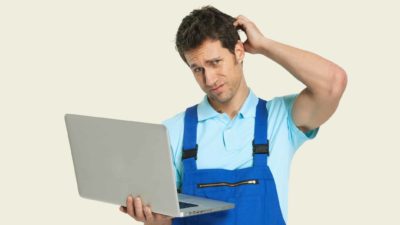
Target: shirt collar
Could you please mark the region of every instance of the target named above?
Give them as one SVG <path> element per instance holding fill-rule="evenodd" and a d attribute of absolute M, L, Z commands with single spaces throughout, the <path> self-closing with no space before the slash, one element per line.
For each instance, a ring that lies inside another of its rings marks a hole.
<path fill-rule="evenodd" d="M 244 118 L 249 118 L 253 117 L 254 119 L 256 112 L 256 107 L 258 103 L 258 97 L 254 94 L 252 90 L 250 88 L 249 93 L 249 94 L 241 108 L 238 115 Z"/>
<path fill-rule="evenodd" d="M 247 97 L 238 114 L 238 116 L 242 118 L 246 118 L 255 117 L 256 107 L 258 100 L 257 96 L 255 95 L 251 89 L 249 89 L 249 93 Z M 198 121 L 201 121 L 209 119 L 219 115 L 220 113 L 217 112 L 210 104 L 206 95 L 203 99 L 199 104 L 197 108 L 198 112 Z"/>

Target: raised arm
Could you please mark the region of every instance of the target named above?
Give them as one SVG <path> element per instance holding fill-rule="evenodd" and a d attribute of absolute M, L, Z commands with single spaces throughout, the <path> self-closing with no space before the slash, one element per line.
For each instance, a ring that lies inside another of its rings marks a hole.
<path fill-rule="evenodd" d="M 297 97 L 293 107 L 292 113 L 295 124 L 303 131 L 305 132 L 318 127 L 328 120 L 330 116 L 334 113 L 338 105 L 347 83 L 347 76 L 345 71 L 336 64 L 313 53 L 283 44 L 263 36 L 263 35 L 252 21 L 243 16 L 238 16 L 234 24 L 245 32 L 247 36 L 247 40 L 244 44 L 245 51 L 254 54 L 261 54 L 273 60 L 282 66 L 306 86 Z"/>

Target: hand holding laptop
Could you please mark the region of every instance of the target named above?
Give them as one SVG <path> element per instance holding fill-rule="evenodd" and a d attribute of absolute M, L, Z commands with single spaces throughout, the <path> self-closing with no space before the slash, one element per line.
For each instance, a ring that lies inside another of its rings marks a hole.
<path fill-rule="evenodd" d="M 146 225 L 171 225 L 172 223 L 172 217 L 160 214 L 154 213 L 152 213 L 151 209 L 149 206 L 145 206 L 143 205 L 141 200 L 139 197 L 133 198 L 132 196 L 128 196 L 127 200 L 126 201 L 126 207 L 122 206 L 120 207 L 120 211 L 129 215 L 137 221 L 142 222 Z"/>

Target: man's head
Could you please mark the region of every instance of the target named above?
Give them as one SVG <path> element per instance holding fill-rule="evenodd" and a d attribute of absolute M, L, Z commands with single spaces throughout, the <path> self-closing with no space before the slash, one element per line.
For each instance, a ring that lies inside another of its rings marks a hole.
<path fill-rule="evenodd" d="M 190 14 L 183 19 L 178 29 L 176 36 L 176 47 L 183 61 L 187 63 L 184 53 L 198 47 L 207 39 L 215 40 L 219 40 L 224 48 L 227 48 L 233 55 L 236 43 L 240 40 L 240 37 L 237 30 L 233 24 L 235 18 L 226 14 L 211 6 L 206 6 L 199 9 L 193 10 Z"/>
<path fill-rule="evenodd" d="M 221 12 L 213 7 L 208 6 L 193 11 L 183 19 L 176 36 L 176 46 L 179 53 L 182 58 L 191 69 L 200 87 L 207 95 L 214 106 L 219 105 L 225 105 L 236 102 L 239 99 L 243 98 L 243 95 L 247 94 L 247 86 L 244 79 L 242 63 L 244 56 L 244 48 L 237 31 L 233 24 L 236 19 Z"/>

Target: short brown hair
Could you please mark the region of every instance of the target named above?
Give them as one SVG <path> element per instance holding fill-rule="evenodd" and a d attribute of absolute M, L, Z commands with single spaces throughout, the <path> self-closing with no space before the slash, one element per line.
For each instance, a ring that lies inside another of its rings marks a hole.
<path fill-rule="evenodd" d="M 185 58 L 184 53 L 188 51 L 196 48 L 202 44 L 206 39 L 219 40 L 224 48 L 227 48 L 233 55 L 234 53 L 235 46 L 240 37 L 233 23 L 236 19 L 233 17 L 226 14 L 211 6 L 205 6 L 200 9 L 193 10 L 190 14 L 183 18 L 176 35 L 176 48 L 184 62 L 187 63 Z"/>

